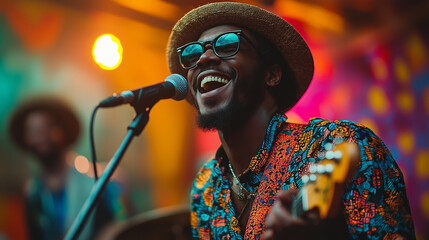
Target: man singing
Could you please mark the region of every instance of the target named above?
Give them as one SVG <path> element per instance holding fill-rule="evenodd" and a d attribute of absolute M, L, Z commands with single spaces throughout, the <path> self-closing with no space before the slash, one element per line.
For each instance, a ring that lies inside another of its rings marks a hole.
<path fill-rule="evenodd" d="M 198 110 L 198 126 L 203 129 L 218 131 L 221 144 L 214 158 L 207 162 L 197 174 L 191 193 L 191 221 L 193 238 L 208 239 L 312 239 L 316 238 L 335 239 L 414 239 L 414 229 L 402 173 L 384 143 L 367 127 L 348 121 L 327 121 L 320 119 L 311 119 L 306 125 L 287 122 L 286 112 L 296 104 L 308 87 L 312 79 L 314 68 L 312 55 L 306 43 L 296 30 L 285 20 L 267 11 L 247 4 L 222 2 L 204 5 L 191 11 L 176 23 L 171 33 L 168 46 L 168 60 L 170 71 L 187 77 L 190 88 L 188 100 Z M 360 153 L 358 168 L 352 179 L 347 185 L 340 201 L 340 213 L 328 219 L 321 219 L 317 209 L 308 210 L 297 216 L 292 215 L 292 204 L 296 194 L 303 185 L 303 176 L 309 172 L 310 162 L 318 162 L 325 152 L 341 142 L 356 143 Z"/>

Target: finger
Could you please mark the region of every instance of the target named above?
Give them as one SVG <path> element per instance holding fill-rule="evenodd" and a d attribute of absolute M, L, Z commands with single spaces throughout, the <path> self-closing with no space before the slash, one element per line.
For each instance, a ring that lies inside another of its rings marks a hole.
<path fill-rule="evenodd" d="M 274 231 L 271 229 L 267 229 L 263 235 L 262 239 L 265 240 L 274 240 Z"/>
<path fill-rule="evenodd" d="M 292 217 L 288 209 L 283 206 L 279 201 L 275 201 L 266 219 L 266 225 L 269 227 L 275 227 L 273 226 L 279 223 L 288 224 L 290 218 Z"/>
<path fill-rule="evenodd" d="M 320 225 L 321 221 L 318 208 L 313 208 L 313 209 L 306 211 L 302 217 L 307 221 L 313 225 Z"/>
<path fill-rule="evenodd" d="M 287 189 L 289 190 L 279 192 L 278 196 L 277 196 L 279 200 L 283 205 L 289 209 L 291 208 L 292 204 L 295 199 L 296 195 L 298 194 L 299 190 L 295 189 Z"/>
<path fill-rule="evenodd" d="M 280 201 L 276 201 L 266 218 L 266 226 L 274 231 L 275 236 L 277 234 L 276 233 L 281 231 L 282 232 L 287 231 L 298 228 L 302 228 L 304 226 L 308 225 L 308 221 L 307 223 L 303 218 L 296 218 L 292 216 L 288 209 L 284 208 L 281 203 L 278 202 Z"/>

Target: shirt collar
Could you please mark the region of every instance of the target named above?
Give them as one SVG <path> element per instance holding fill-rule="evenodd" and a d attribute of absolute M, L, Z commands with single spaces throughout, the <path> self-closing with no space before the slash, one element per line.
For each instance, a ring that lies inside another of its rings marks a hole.
<path fill-rule="evenodd" d="M 276 135 L 277 135 L 279 129 L 286 123 L 287 117 L 284 112 L 276 112 L 273 116 L 268 126 L 264 140 L 261 147 L 256 155 L 252 157 L 248 168 L 242 173 L 237 177 L 240 178 L 250 175 L 254 174 L 258 175 L 263 169 L 267 161 L 269 153 Z M 224 150 L 222 146 L 220 146 L 216 153 L 216 159 L 219 159 L 221 165 L 228 164 L 228 159 Z"/>

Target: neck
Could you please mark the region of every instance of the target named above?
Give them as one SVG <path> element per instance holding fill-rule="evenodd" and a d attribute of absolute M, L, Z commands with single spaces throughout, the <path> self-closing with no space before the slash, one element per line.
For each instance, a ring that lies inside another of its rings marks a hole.
<path fill-rule="evenodd" d="M 258 151 L 261 147 L 266 134 L 266 130 L 271 119 L 276 110 L 275 107 L 268 108 L 266 107 L 260 107 L 250 115 L 247 122 L 234 130 L 224 131 L 219 131 L 219 136 L 224 150 L 234 170 L 237 175 L 241 173 L 247 169 L 250 163 L 251 158 L 256 155 Z"/>
<path fill-rule="evenodd" d="M 60 154 L 56 160 L 50 161 L 50 164 L 44 164 L 42 167 L 42 178 L 48 188 L 54 191 L 57 190 L 61 189 L 64 185 L 66 180 L 67 173 L 66 154 Z"/>

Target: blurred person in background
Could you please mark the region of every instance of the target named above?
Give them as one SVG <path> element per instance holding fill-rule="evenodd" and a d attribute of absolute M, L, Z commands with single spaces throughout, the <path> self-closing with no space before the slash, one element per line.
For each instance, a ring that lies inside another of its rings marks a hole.
<path fill-rule="evenodd" d="M 31 239 L 62 239 L 87 198 L 94 183 L 94 179 L 78 172 L 74 167 L 67 164 L 67 158 L 74 154 L 70 154 L 70 147 L 75 143 L 79 136 L 81 128 L 77 116 L 67 104 L 58 98 L 49 97 L 28 100 L 17 108 L 11 118 L 9 129 L 11 137 L 18 146 L 32 155 L 40 168 L 40 174 L 31 179 L 26 187 L 26 211 L 28 235 Z M 96 210 L 90 216 L 81 234 L 79 239 L 89 239 L 99 232 L 103 226 L 116 219 L 120 218 L 124 213 L 118 198 L 120 190 L 118 186 L 110 182 L 98 203 Z"/>

